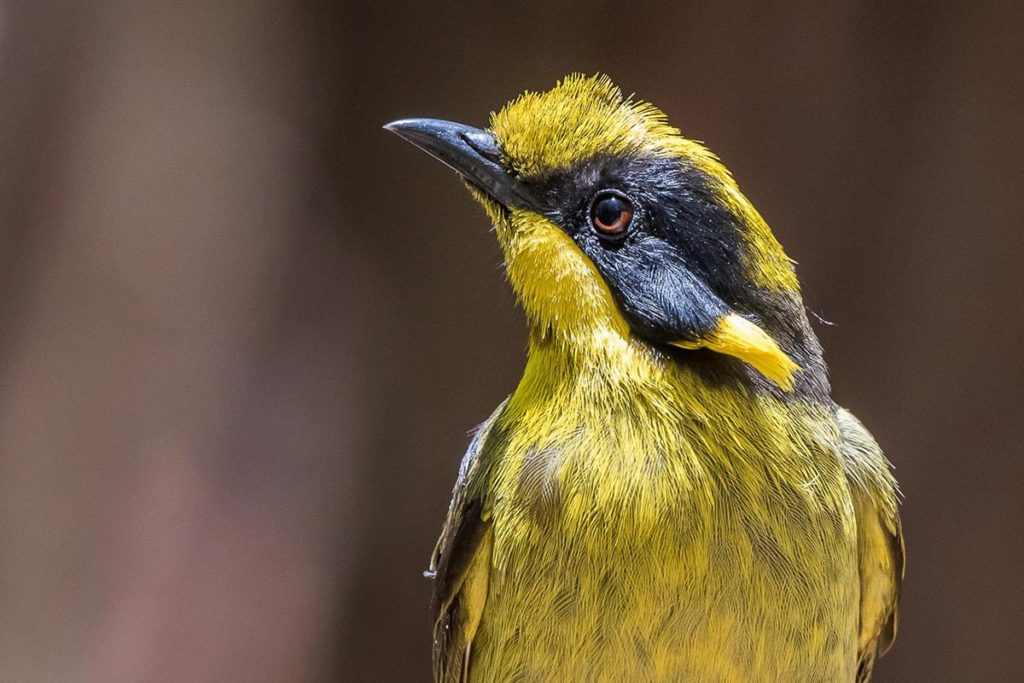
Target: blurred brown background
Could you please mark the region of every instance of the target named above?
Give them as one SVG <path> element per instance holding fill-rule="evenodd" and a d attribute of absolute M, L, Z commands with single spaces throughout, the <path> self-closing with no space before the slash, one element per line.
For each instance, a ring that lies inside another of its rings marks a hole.
<path fill-rule="evenodd" d="M 837 325 L 820 327 L 837 397 L 868 424 L 893 459 L 904 488 L 909 568 L 897 646 L 878 668 L 878 681 L 1011 681 L 1024 679 L 1024 505 L 1021 457 L 1021 260 L 1024 255 L 1024 6 L 1020 3 L 760 3 L 433 3 L 127 1 L 17 3 L 0 1 L 0 636 L 0 680 L 14 681 L 424 681 L 428 675 L 428 581 L 420 577 L 442 519 L 467 431 L 513 388 L 523 362 L 524 333 L 483 216 L 450 173 L 379 127 L 398 116 L 437 116 L 476 124 L 523 88 L 543 89 L 570 71 L 606 71 L 720 154 L 798 262 L 810 306 Z"/>

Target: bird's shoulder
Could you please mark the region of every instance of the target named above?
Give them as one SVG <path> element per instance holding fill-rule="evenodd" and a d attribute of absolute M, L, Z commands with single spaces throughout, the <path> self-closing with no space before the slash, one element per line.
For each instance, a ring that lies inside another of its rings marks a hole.
<path fill-rule="evenodd" d="M 483 612 L 490 569 L 491 525 L 484 495 L 488 465 L 482 454 L 491 439 L 495 424 L 507 405 L 507 399 L 477 428 L 461 462 L 446 520 L 430 560 L 429 573 L 435 580 L 432 609 L 433 619 L 433 655 L 435 680 L 454 683 L 466 680 L 469 648 Z"/>
<path fill-rule="evenodd" d="M 896 635 L 899 594 L 904 572 L 904 544 L 898 506 L 900 493 L 889 462 L 871 434 L 855 416 L 844 408 L 838 408 L 836 416 L 841 436 L 840 457 L 851 491 L 857 520 L 858 540 L 858 558 L 861 588 L 859 635 L 858 639 L 859 681 L 867 681 L 876 658 L 887 651 Z"/>

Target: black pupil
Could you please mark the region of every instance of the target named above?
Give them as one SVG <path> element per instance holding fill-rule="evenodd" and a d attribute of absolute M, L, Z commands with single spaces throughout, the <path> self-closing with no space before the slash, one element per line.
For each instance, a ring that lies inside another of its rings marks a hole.
<path fill-rule="evenodd" d="M 622 216 L 628 209 L 624 201 L 619 198 L 614 196 L 610 196 L 599 200 L 594 207 L 594 217 L 599 224 L 606 227 L 614 227 L 619 222 Z"/>

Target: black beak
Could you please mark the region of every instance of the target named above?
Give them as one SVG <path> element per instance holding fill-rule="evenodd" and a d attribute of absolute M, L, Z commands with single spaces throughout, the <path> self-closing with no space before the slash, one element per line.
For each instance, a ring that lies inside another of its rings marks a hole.
<path fill-rule="evenodd" d="M 384 128 L 396 134 L 439 160 L 457 172 L 469 182 L 481 189 L 502 205 L 509 208 L 525 208 L 540 212 L 539 204 L 519 181 L 509 176 L 501 165 L 501 149 L 493 135 L 486 131 L 449 121 L 430 119 L 403 119 L 386 124 Z"/>

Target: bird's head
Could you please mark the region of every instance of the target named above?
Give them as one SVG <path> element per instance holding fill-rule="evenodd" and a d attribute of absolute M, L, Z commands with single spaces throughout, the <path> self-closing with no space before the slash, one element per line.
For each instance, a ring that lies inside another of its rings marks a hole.
<path fill-rule="evenodd" d="M 825 380 L 819 346 L 807 323 L 793 266 L 770 230 L 716 157 L 700 144 L 686 138 L 653 105 L 625 98 L 607 77 L 570 76 L 546 93 L 525 93 L 493 116 L 488 130 L 432 119 L 405 119 L 385 127 L 457 170 L 494 222 L 510 280 L 537 339 L 579 347 L 614 343 L 631 337 L 697 366 L 714 367 L 775 391 L 788 391 L 803 384 L 815 392 Z"/>

